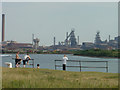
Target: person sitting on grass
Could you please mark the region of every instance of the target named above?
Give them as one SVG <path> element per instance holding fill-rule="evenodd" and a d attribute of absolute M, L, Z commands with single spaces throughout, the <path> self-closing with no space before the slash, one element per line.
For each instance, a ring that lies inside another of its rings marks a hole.
<path fill-rule="evenodd" d="M 37 66 L 38 70 L 40 67 L 40 65 L 38 63 Z"/>
<path fill-rule="evenodd" d="M 23 60 L 23 64 L 25 68 L 26 63 L 26 61 L 28 66 L 30 64 L 28 64 L 30 59 L 31 59 L 29 55 L 30 54 L 25 55 L 24 58 L 26 60 Z"/>
<path fill-rule="evenodd" d="M 19 50 L 16 55 L 15 62 L 16 67 L 19 67 L 21 63 L 22 60 L 19 56 Z"/>

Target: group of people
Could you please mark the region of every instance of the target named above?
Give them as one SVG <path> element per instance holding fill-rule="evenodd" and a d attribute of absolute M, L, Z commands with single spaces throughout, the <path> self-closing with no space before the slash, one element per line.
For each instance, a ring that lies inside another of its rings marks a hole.
<path fill-rule="evenodd" d="M 29 60 L 31 59 L 28 53 L 26 53 L 28 54 L 24 56 L 24 60 L 23 60 L 19 57 L 19 52 L 17 52 L 15 60 L 15 63 L 16 67 L 19 67 L 22 61 L 23 61 L 23 66 L 24 68 L 26 64 L 26 61 L 28 66 L 29 64 Z M 68 59 L 69 58 L 65 55 L 64 54 L 63 61 L 63 70 L 66 70 L 66 63 Z M 37 64 L 37 68 L 39 68 L 39 64 Z"/>
<path fill-rule="evenodd" d="M 24 60 L 22 60 L 19 56 L 19 52 L 17 52 L 15 60 L 15 63 L 16 67 L 19 67 L 22 61 L 23 61 L 24 68 L 26 64 L 26 61 L 28 66 L 29 63 L 30 58 L 31 59 L 29 55 L 30 54 L 28 54 L 24 56 Z"/>

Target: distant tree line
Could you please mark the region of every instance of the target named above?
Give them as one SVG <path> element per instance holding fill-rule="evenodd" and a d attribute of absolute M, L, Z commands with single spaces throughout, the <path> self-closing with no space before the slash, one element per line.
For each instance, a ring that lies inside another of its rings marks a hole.
<path fill-rule="evenodd" d="M 31 51 L 27 50 L 29 51 L 24 51 L 24 50 L 19 52 L 22 54 L 28 53 L 31 54 L 71 54 L 75 55 L 84 56 L 99 57 L 115 57 L 115 58 L 119 57 L 120 59 L 120 50 L 107 50 L 95 49 L 91 49 L 89 50 L 78 50 L 74 51 L 76 50 L 61 51 L 51 51 L 43 52 L 42 50 L 36 51 L 32 52 L 34 51 Z M 9 53 L 14 54 L 18 52 L 16 51 L 2 51 L 1 53 L 5 54 Z"/>
<path fill-rule="evenodd" d="M 115 58 L 120 57 L 120 50 L 107 50 L 95 49 L 91 49 L 89 50 L 82 50 L 74 51 L 74 55 L 88 56 L 97 57 L 117 57 Z"/>

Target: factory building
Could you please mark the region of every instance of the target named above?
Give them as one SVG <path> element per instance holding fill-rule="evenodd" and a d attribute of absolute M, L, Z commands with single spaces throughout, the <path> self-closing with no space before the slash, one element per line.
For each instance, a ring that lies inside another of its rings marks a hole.
<path fill-rule="evenodd" d="M 100 38 L 100 37 L 99 33 L 101 32 L 97 32 L 95 39 L 95 48 L 106 49 L 118 49 L 118 43 L 120 42 L 119 37 L 120 39 L 120 36 L 116 37 L 112 40 L 111 38 L 110 40 L 110 34 L 109 37 L 109 41 L 105 40 L 106 41 L 102 41 Z"/>
<path fill-rule="evenodd" d="M 82 49 L 86 50 L 87 49 L 97 49 L 95 48 L 102 49 L 110 50 L 114 49 L 118 49 L 120 45 L 119 42 L 120 44 L 120 36 L 116 37 L 112 40 L 111 38 L 110 40 L 110 34 L 109 37 L 109 41 L 105 40 L 106 41 L 102 41 L 100 36 L 100 32 L 97 32 L 95 38 L 95 42 L 94 43 L 90 42 L 83 42 L 81 48 Z"/>
<path fill-rule="evenodd" d="M 101 39 L 99 34 L 100 34 L 99 30 L 96 34 L 95 40 L 95 44 L 96 46 L 102 44 L 107 44 L 107 40 L 103 41 Z"/>
<path fill-rule="evenodd" d="M 26 43 L 10 43 L 6 46 L 10 47 L 19 48 L 32 48 L 32 44 Z"/>
<path fill-rule="evenodd" d="M 116 36 L 113 40 L 109 40 L 108 45 L 113 48 L 116 49 L 118 49 L 120 45 L 119 42 L 120 44 L 120 36 L 117 37 Z"/>
<path fill-rule="evenodd" d="M 88 49 L 86 50 L 90 49 L 93 49 L 94 47 L 94 43 L 90 42 L 83 42 L 81 48 L 85 50 Z"/>
<path fill-rule="evenodd" d="M 28 43 L 18 43 L 15 41 L 5 41 L 3 42 L 2 43 L 2 48 L 12 49 L 25 48 L 32 48 L 33 47 L 32 44 Z"/>

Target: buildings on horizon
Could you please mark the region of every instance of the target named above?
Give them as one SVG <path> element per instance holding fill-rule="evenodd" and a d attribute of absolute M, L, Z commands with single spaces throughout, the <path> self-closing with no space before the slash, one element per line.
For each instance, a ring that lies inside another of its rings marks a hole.
<path fill-rule="evenodd" d="M 115 39 L 110 39 L 110 34 L 109 36 L 109 40 L 106 39 L 105 41 L 102 41 L 100 36 L 100 32 L 97 32 L 96 35 L 94 43 L 90 42 L 83 42 L 81 48 L 84 49 L 97 49 L 95 48 L 102 49 L 111 50 L 115 49 L 113 50 L 118 49 L 119 49 L 119 48 L 120 44 L 119 46 L 120 40 L 120 36 L 113 38 Z"/>
<path fill-rule="evenodd" d="M 115 49 L 119 49 L 120 43 L 119 45 L 120 40 L 120 36 L 113 38 L 115 39 L 110 39 L 110 34 L 109 36 L 109 40 L 102 41 L 100 36 L 100 32 L 97 32 L 95 38 L 94 42 L 83 42 L 81 46 L 79 43 L 79 36 L 76 37 L 75 34 L 75 30 L 76 29 L 72 28 L 70 33 L 67 32 L 66 35 L 66 37 L 64 41 L 59 41 L 57 45 L 56 42 L 56 37 L 53 38 L 53 43 L 54 41 L 53 45 L 47 47 L 41 46 L 39 46 L 39 44 L 40 40 L 38 38 L 34 38 L 34 33 L 32 36 L 32 43 L 19 43 L 15 41 L 5 41 L 5 16 L 3 13 L 2 18 L 2 40 L 1 44 L 2 50 L 11 50 L 26 49 L 42 50 L 54 51 L 55 50 L 61 51 L 74 50 L 80 50 L 93 49 L 97 49 L 95 48 L 110 50 Z"/>
<path fill-rule="evenodd" d="M 2 49 L 5 50 L 17 50 L 24 49 L 28 50 L 29 49 L 40 50 L 45 51 L 45 50 L 49 51 L 53 51 L 55 50 L 60 51 L 75 50 L 83 50 L 96 49 L 100 49 L 111 50 L 115 50 L 120 48 L 117 46 L 120 46 L 119 44 L 120 40 L 120 36 L 113 38 L 115 39 L 110 39 L 110 35 L 109 38 L 109 40 L 106 40 L 102 41 L 100 36 L 100 32 L 97 32 L 95 38 L 94 42 L 83 42 L 82 45 L 77 44 L 79 43 L 79 37 L 77 42 L 77 40 L 74 33 L 73 32 L 74 31 L 71 31 L 72 33 L 69 34 L 69 38 L 67 35 L 65 41 L 63 42 L 58 42 L 58 44 L 56 44 L 56 40 L 54 36 L 53 42 L 54 41 L 53 45 L 49 46 L 39 46 L 39 42 L 40 40 L 38 38 L 34 39 L 33 37 L 33 42 L 31 43 L 19 43 L 15 41 L 3 41 L 2 44 Z"/>

